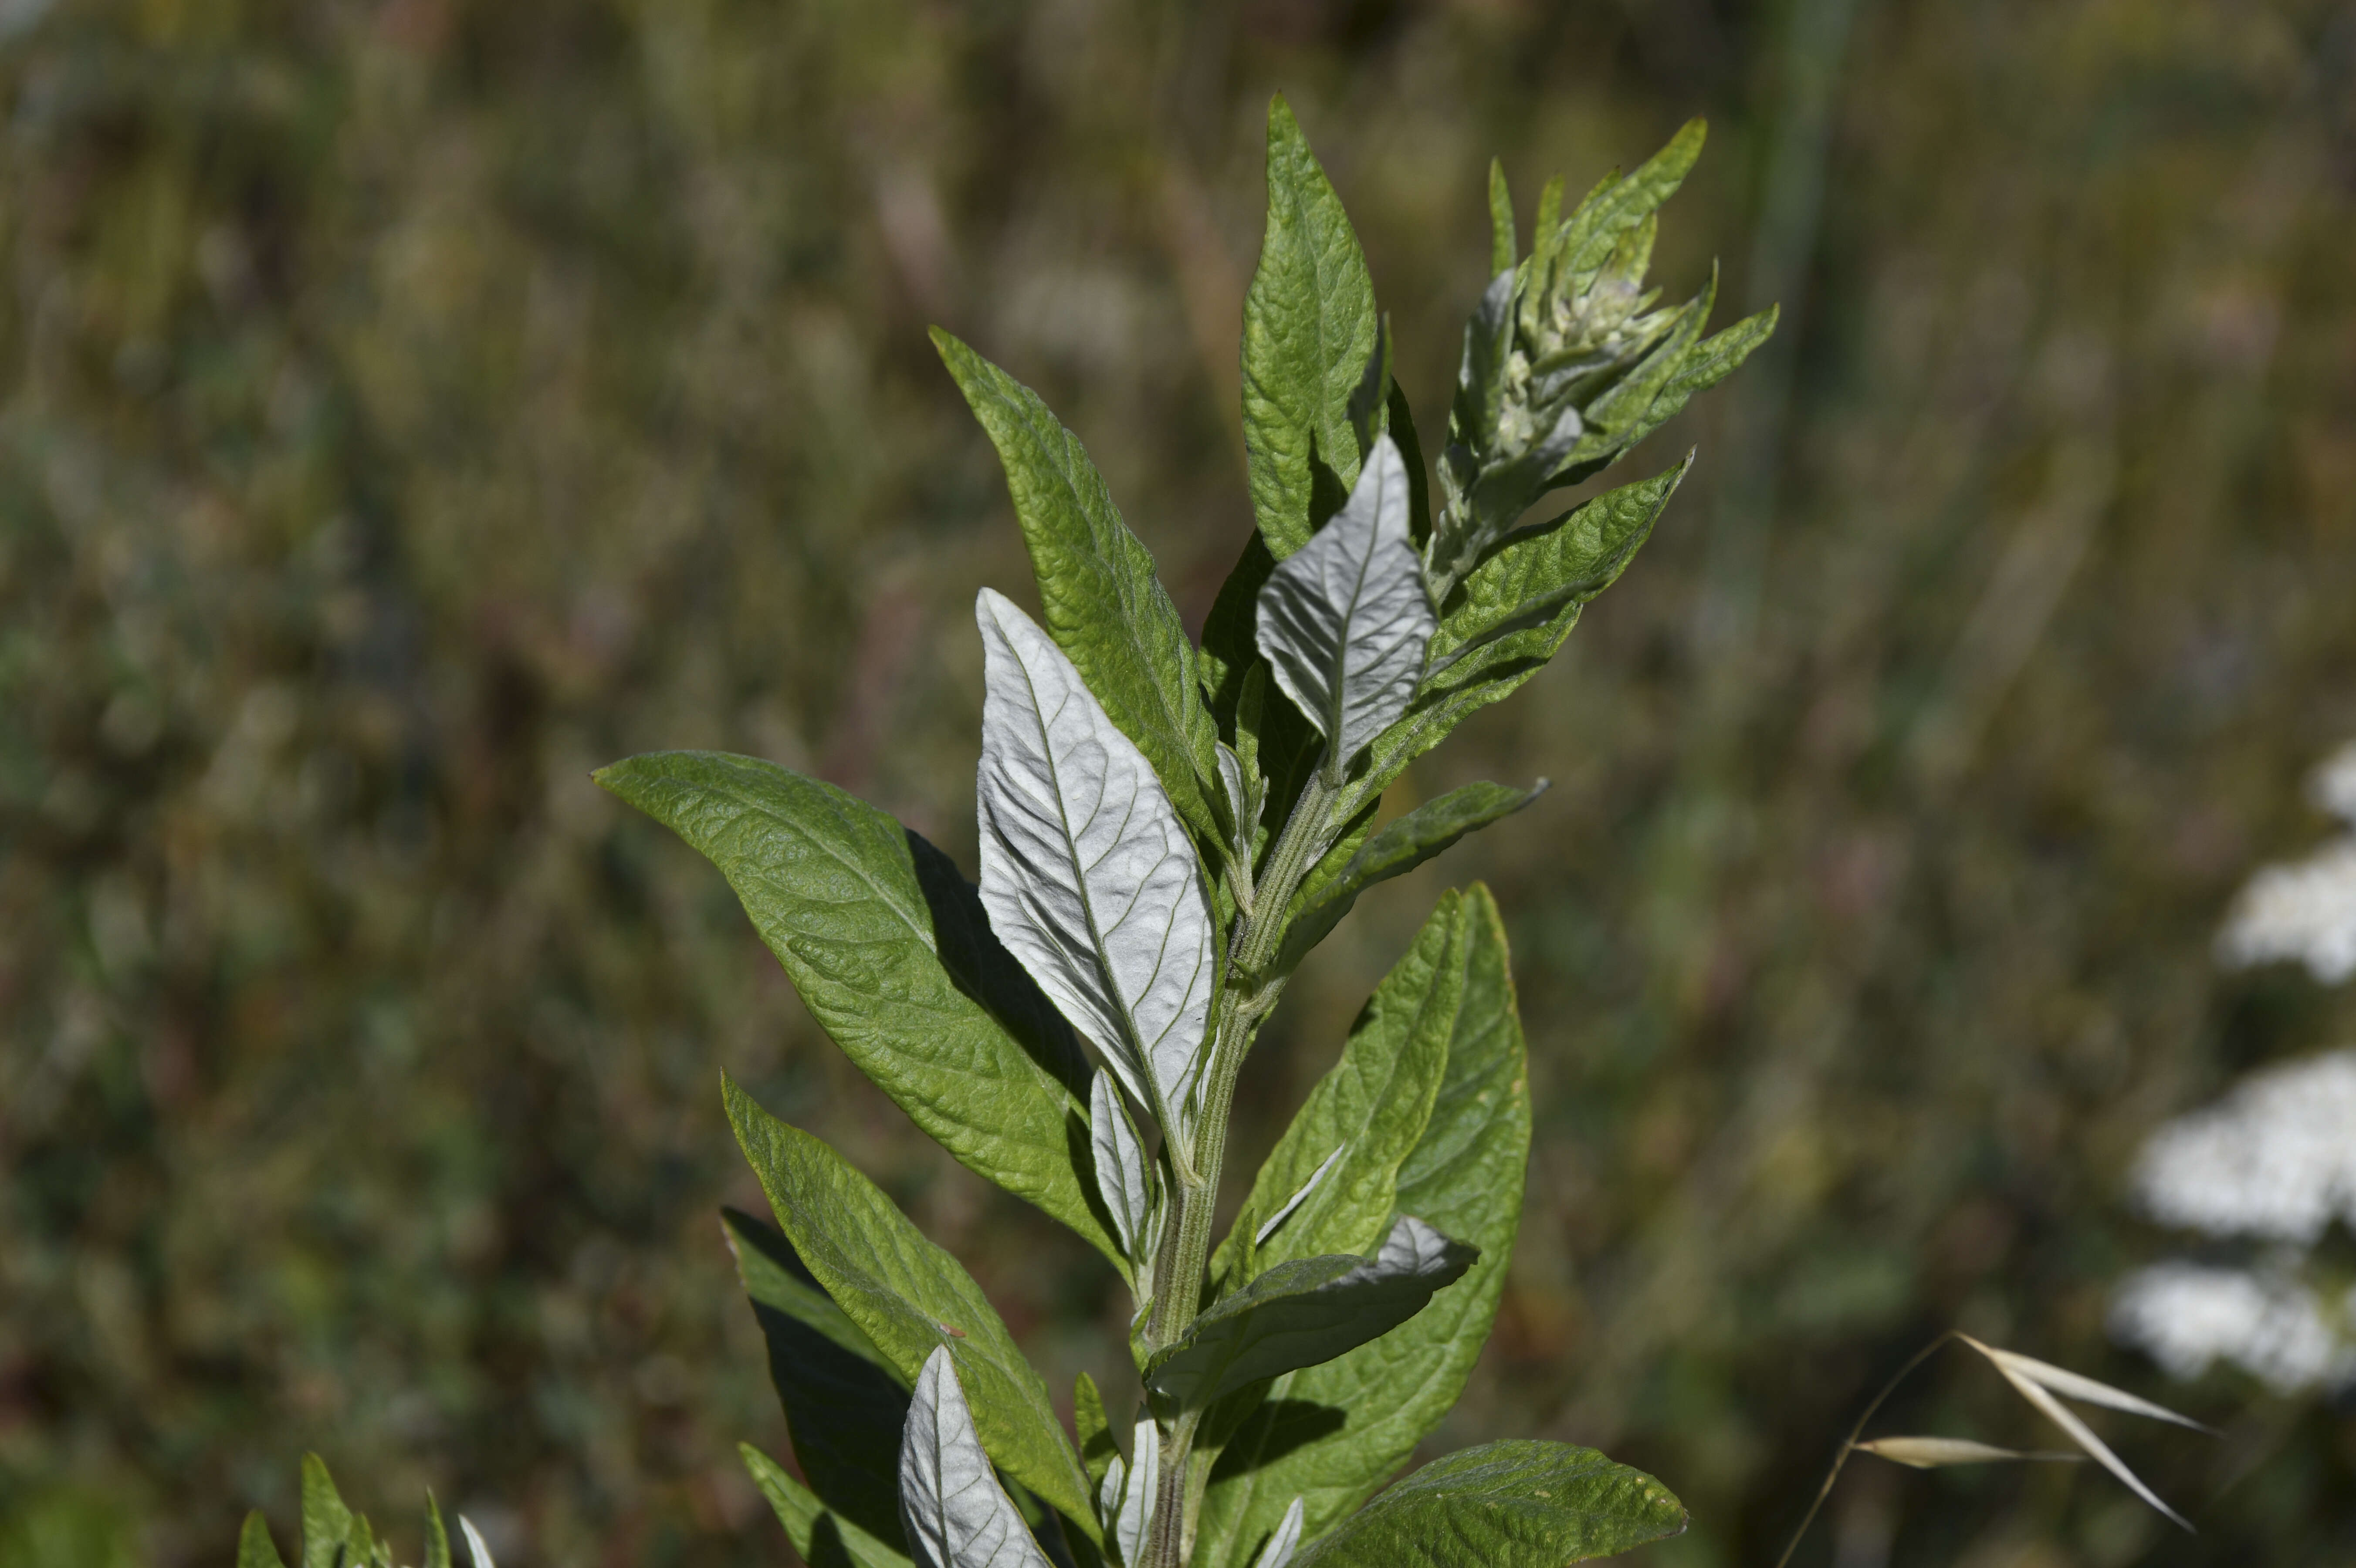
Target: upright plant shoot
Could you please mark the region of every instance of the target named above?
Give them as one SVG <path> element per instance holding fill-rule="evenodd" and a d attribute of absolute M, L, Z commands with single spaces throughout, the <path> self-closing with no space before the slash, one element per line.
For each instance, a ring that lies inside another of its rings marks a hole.
<path fill-rule="evenodd" d="M 1765 340 L 1772 311 L 1705 336 L 1713 289 L 1666 309 L 1644 287 L 1657 214 L 1701 148 L 1698 122 L 1629 176 L 1606 178 L 1566 215 L 1559 181 L 1547 187 L 1525 258 L 1501 175 L 1492 169 L 1492 278 L 1469 325 L 1444 442 L 1429 474 L 1359 246 L 1333 190 L 1280 99 L 1269 119 L 1269 228 L 1245 309 L 1243 412 L 1256 528 L 1195 645 L 1079 443 L 1029 390 L 945 332 L 935 342 L 1002 459 L 1038 583 L 1040 618 L 988 587 L 975 607 L 985 655 L 978 888 L 923 838 L 832 786 L 757 760 L 705 753 L 651 753 L 604 769 L 599 782 L 673 827 L 719 866 L 819 1020 L 873 1079 L 961 1162 L 1076 1230 L 1130 1287 L 1136 1390 L 1110 1404 L 1086 1377 L 1075 1391 L 1076 1444 L 997 1315 L 964 1270 L 835 1153 L 725 1084 L 727 1111 L 777 1222 L 727 1216 L 805 1479 L 748 1447 L 744 1457 L 803 1558 L 822 1568 L 1248 1568 L 1437 1561 L 1537 1568 L 1619 1552 L 1682 1529 L 1685 1511 L 1661 1484 L 1585 1448 L 1515 1440 L 1458 1452 L 1384 1488 L 1455 1400 L 1493 1318 L 1518 1216 L 1530 1127 L 1520 1031 L 1497 910 L 1480 885 L 1444 895 L 1267 1160 L 1227 1235 L 1211 1235 L 1237 1071 L 1297 965 L 1365 890 L 1529 804 L 1537 790 L 1471 784 L 1374 829 L 1385 787 L 1468 716 L 1527 680 L 1648 537 L 1687 464 L 1528 522 L 1546 495 L 1595 476 Z"/>

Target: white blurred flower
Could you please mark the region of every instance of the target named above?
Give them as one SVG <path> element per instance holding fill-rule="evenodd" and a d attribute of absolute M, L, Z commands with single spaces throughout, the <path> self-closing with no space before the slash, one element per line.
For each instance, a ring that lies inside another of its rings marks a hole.
<path fill-rule="evenodd" d="M 2275 1243 L 2269 1257 L 2256 1268 L 2167 1261 L 2131 1275 L 2114 1296 L 2109 1322 L 2114 1338 L 2141 1349 L 2179 1379 L 2197 1378 L 2220 1360 L 2240 1367 L 2283 1393 L 2356 1386 L 2356 1289 L 2320 1286 L 2307 1276 L 2308 1253 L 2336 1218 L 2356 1229 L 2356 1051 L 2340 1051 L 2276 1067 L 2248 1078 L 2221 1102 L 2168 1123 L 2146 1143 L 2133 1177 L 2136 1202 L 2158 1221 L 2219 1238 L 2247 1238 Z M 2230 966 L 2297 959 L 2325 985 L 2356 977 L 2356 831 L 2301 863 L 2263 869 L 2243 890 L 2218 940 L 2219 957 Z M 2309 782 L 2313 800 L 2356 829 L 2356 742 L 2327 760 Z"/>
<path fill-rule="evenodd" d="M 2166 1225 L 2200 1231 L 2213 1237 L 2247 1236 L 2313 1245 L 2336 1214 L 2356 1227 L 2356 1051 L 2341 1051 L 2276 1067 L 2248 1078 L 2220 1103 L 2170 1121 L 2147 1141 L 2133 1178 L 2136 1200 L 2155 1220 Z"/>
<path fill-rule="evenodd" d="M 2241 1368 L 2283 1394 L 2356 1384 L 2356 1292 L 2350 1292 L 2332 1314 L 2324 1296 L 2287 1271 L 2255 1271 L 2170 1260 L 2130 1275 L 2114 1298 L 2109 1319 L 2113 1337 L 2143 1349 L 2179 1381 L 2199 1378 L 2220 1359 Z"/>
<path fill-rule="evenodd" d="M 2356 976 L 2356 834 L 2331 843 L 2306 861 L 2262 869 L 2241 891 L 2217 944 L 2222 961 L 2236 968 L 2281 959 L 2302 961 L 2319 982 L 2338 985 Z M 2318 805 L 2356 827 L 2356 743 L 2351 743 L 2327 761 L 2312 778 L 2310 790 Z"/>

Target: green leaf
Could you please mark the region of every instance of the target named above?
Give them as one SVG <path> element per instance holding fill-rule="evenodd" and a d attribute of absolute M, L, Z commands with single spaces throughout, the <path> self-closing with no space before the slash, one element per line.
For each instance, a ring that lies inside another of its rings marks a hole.
<path fill-rule="evenodd" d="M 1587 603 L 1615 582 L 1643 545 L 1695 460 L 1691 452 L 1680 464 L 1651 478 L 1615 488 L 1548 522 L 1511 535 L 1462 584 L 1432 642 L 1427 684 L 1436 682 L 1473 653 L 1523 632 L 1547 628 L 1567 611 Z M 1519 652 L 1552 656 L 1542 636 Z"/>
<path fill-rule="evenodd" d="M 1719 383 L 1772 336 L 1780 317 L 1780 306 L 1771 306 L 1728 327 L 1696 345 L 1656 393 L 1642 418 L 1628 426 L 1620 450 L 1629 450 L 1684 408 L 1691 397 Z"/>
<path fill-rule="evenodd" d="M 1044 625 L 1114 722 L 1143 752 L 1190 828 L 1210 844 L 1222 838 L 1213 722 L 1201 699 L 1194 648 L 1174 606 L 1156 576 L 1151 557 L 1127 527 L 1077 438 L 1060 423 L 1033 392 L 948 333 L 935 327 L 933 342 L 999 453 L 1041 592 Z"/>
<path fill-rule="evenodd" d="M 1451 889 L 1442 899 L 1362 1010 L 1335 1064 L 1319 1080 L 1258 1172 L 1249 1194 L 1213 1261 L 1211 1275 L 1227 1288 L 1273 1264 L 1326 1254 L 1363 1253 L 1383 1238 L 1394 1215 L 1397 1171 L 1418 1144 L 1446 1071 L 1450 1034 L 1460 1008 L 1463 978 L 1463 896 Z M 1255 1243 L 1256 1232 L 1292 1198 L 1338 1148 L 1343 1157 L 1267 1243 Z"/>
<path fill-rule="evenodd" d="M 1643 221 L 1673 196 L 1697 160 L 1707 137 L 1707 122 L 1697 117 L 1687 122 L 1662 150 L 1622 179 L 1602 185 L 1582 202 L 1566 223 L 1560 248 L 1561 268 L 1575 280 L 1601 267 L 1626 231 Z"/>
<path fill-rule="evenodd" d="M 1435 1293 L 1456 1282 L 1478 1259 L 1478 1250 L 1451 1240 L 1414 1217 L 1402 1215 L 1377 1253 L 1372 1256 L 1328 1255 L 1281 1263 L 1196 1317 L 1177 1341 L 1154 1357 L 1144 1371 L 1148 1388 L 1183 1409 L 1198 1409 L 1261 1380 L 1333 1359 L 1383 1335 L 1421 1310 Z"/>
<path fill-rule="evenodd" d="M 1466 1277 L 1394 1332 L 1334 1360 L 1280 1378 L 1223 1447 L 1200 1512 L 1198 1561 L 1238 1562 L 1276 1526 L 1293 1496 L 1303 1496 L 1312 1537 L 1355 1509 L 1405 1462 L 1457 1401 L 1494 1317 L 1520 1217 L 1531 1127 L 1525 1056 L 1502 924 L 1489 891 L 1476 883 L 1463 896 L 1462 981 L 1450 1025 L 1444 1077 L 1414 1149 L 1398 1168 L 1396 1206 L 1482 1249 L 1482 1258 Z"/>
<path fill-rule="evenodd" d="M 1100 1490 L 1105 1477 L 1119 1451 L 1100 1392 L 1090 1375 L 1082 1371 L 1076 1378 L 1074 1409 L 1077 1445 L 1088 1479 L 1092 1497 Z"/>
<path fill-rule="evenodd" d="M 1493 157 L 1488 177 L 1488 202 L 1491 219 L 1493 246 L 1490 274 L 1492 278 L 1515 267 L 1517 257 L 1517 240 L 1511 196 L 1501 160 Z"/>
<path fill-rule="evenodd" d="M 1258 529 L 1277 560 L 1301 548 L 1323 520 L 1314 505 L 1316 465 L 1322 463 L 1339 489 L 1323 509 L 1328 516 L 1355 482 L 1362 453 L 1349 417 L 1351 400 L 1376 343 L 1377 322 L 1372 285 L 1359 242 L 1336 195 L 1282 96 L 1276 97 L 1269 109 L 1267 165 L 1269 204 L 1263 247 L 1244 305 L 1242 408 L 1252 498 Z"/>
<path fill-rule="evenodd" d="M 911 1559 L 898 1548 L 879 1541 L 826 1507 L 820 1499 L 768 1456 L 748 1444 L 739 1444 L 739 1454 L 756 1487 L 769 1501 L 795 1551 L 808 1568 L 910 1568 Z"/>
<path fill-rule="evenodd" d="M 453 1568 L 448 1536 L 435 1499 L 429 1491 L 427 1500 L 426 1537 L 423 1568 Z"/>
<path fill-rule="evenodd" d="M 1660 1481 L 1589 1449 L 1528 1439 L 1493 1443 L 1451 1455 L 1419 1469 L 1295 1556 L 1292 1568 L 1547 1568 L 1608 1556 L 1681 1532 L 1687 1523 L 1685 1509 Z"/>
<path fill-rule="evenodd" d="M 991 933 L 973 889 L 943 853 L 884 813 L 830 785 L 760 760 L 702 752 L 659 752 L 626 760 L 595 773 L 597 783 L 669 827 L 719 867 L 815 1018 L 860 1068 L 962 1164 L 1067 1224 L 1126 1272 L 1117 1243 L 1090 1204 L 1085 1105 L 1090 1070 L 1068 1026 Z"/>
<path fill-rule="evenodd" d="M 1447 849 L 1467 834 L 1521 810 L 1545 792 L 1548 781 L 1541 780 L 1530 789 L 1521 790 L 1486 782 L 1467 784 L 1420 805 L 1374 833 L 1328 879 L 1306 881 L 1295 898 L 1278 968 L 1289 972 L 1346 916 L 1362 891 L 1383 880 L 1407 873 Z"/>
<path fill-rule="evenodd" d="M 795 1252 L 829 1295 L 908 1384 L 935 1348 L 948 1346 L 986 1450 L 1009 1476 L 1030 1488 L 1095 1541 L 1099 1541 L 1084 1473 L 1050 1405 L 1044 1385 L 1021 1355 L 999 1316 L 953 1256 L 929 1242 L 873 1183 L 818 1139 L 773 1117 L 732 1080 L 723 1081 L 729 1120 Z"/>
<path fill-rule="evenodd" d="M 262 1514 L 258 1509 L 251 1511 L 245 1516 L 240 1536 L 237 1568 L 284 1568 L 283 1559 L 278 1554 Z"/>
<path fill-rule="evenodd" d="M 907 1383 L 861 1328 L 824 1293 L 782 1234 L 751 1216 L 723 1209 L 723 1227 L 766 1342 L 771 1377 L 786 1414 L 797 1460 L 810 1488 L 829 1506 L 880 1541 L 901 1543 L 898 1494 L 893 1482 L 908 1405 Z"/>
<path fill-rule="evenodd" d="M 302 1568 L 345 1568 L 356 1535 L 367 1528 L 343 1502 L 322 1459 L 314 1452 L 304 1456 L 301 1475 Z M 364 1548 L 358 1561 L 367 1560 Z"/>

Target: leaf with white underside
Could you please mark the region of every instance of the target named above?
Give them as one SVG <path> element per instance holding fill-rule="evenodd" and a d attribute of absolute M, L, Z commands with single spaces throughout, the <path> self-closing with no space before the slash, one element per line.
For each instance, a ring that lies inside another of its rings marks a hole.
<path fill-rule="evenodd" d="M 474 1568 L 495 1568 L 495 1563 L 487 1544 L 477 1527 L 463 1514 L 458 1518 L 462 1533 L 467 1543 L 470 1556 Z"/>
<path fill-rule="evenodd" d="M 1325 767 L 1329 779 L 1337 784 L 1355 754 L 1403 714 L 1414 698 L 1436 619 L 1411 537 L 1411 503 L 1408 475 L 1396 444 L 1387 435 L 1377 439 L 1344 507 L 1326 527 L 1278 565 L 1259 592 L 1256 639 L 1278 682 L 1328 741 Z"/>
<path fill-rule="evenodd" d="M 898 1471 L 902 1520 L 914 1559 L 924 1568 L 1053 1568 L 1049 1559 L 1034 1541 L 1019 1509 L 999 1483 L 975 1429 L 947 1346 L 935 1349 L 919 1373 L 911 1398 Z"/>
<path fill-rule="evenodd" d="M 1470 784 L 1419 806 L 1371 835 L 1337 870 L 1321 880 L 1313 872 L 1296 897 L 1277 969 L 1290 972 L 1348 913 L 1362 892 L 1383 880 L 1403 875 L 1446 850 L 1468 834 L 1523 809 L 1545 792 L 1549 782 L 1542 778 L 1526 791 L 1487 782 Z"/>
<path fill-rule="evenodd" d="M 1109 720 L 1055 644 L 1004 596 L 984 588 L 976 605 L 985 647 L 983 741 L 978 777 L 982 901 L 994 932 L 1138 1101 L 1154 1109 L 1167 1134 L 1185 1139 L 1191 1125 L 1187 1106 L 1203 1045 L 1215 976 L 1214 925 L 1196 855 L 1183 826 L 1145 758 Z"/>
<path fill-rule="evenodd" d="M 1254 1568 L 1286 1568 L 1298 1548 L 1303 1523 L 1303 1500 L 1296 1496 L 1277 1528 L 1255 1562 Z"/>
<path fill-rule="evenodd" d="M 1152 1199 L 1146 1154 L 1111 1076 L 1099 1072 L 1093 1081 L 1091 1091 L 1091 1137 L 1098 1184 L 1122 1246 L 1133 1264 L 1143 1263 L 1141 1243 L 1147 1234 Z"/>
<path fill-rule="evenodd" d="M 2056 1392 L 2079 1401 L 2207 1432 L 2211 1430 L 2191 1419 L 2092 1379 L 2035 1359 L 1986 1345 L 1965 1334 L 1957 1338 L 1988 1360 L 2022 1397 L 2058 1425 L 2092 1457 L 2158 1512 L 2190 1532 L 2192 1526 L 2158 1497 L 2077 1415 L 2053 1397 Z"/>
<path fill-rule="evenodd" d="M 1445 1456 L 1408 1476 L 1295 1556 L 1293 1568 L 1423 1568 L 1475 1563 L 1483 1568 L 1549 1568 L 1615 1554 L 1683 1531 L 1687 1520 L 1683 1507 L 1660 1481 L 1591 1450 L 1532 1440 L 1507 1440 Z"/>
<path fill-rule="evenodd" d="M 1913 1468 L 1927 1469 L 1963 1465 L 2006 1462 L 2083 1462 L 2083 1455 L 2050 1451 L 2019 1451 L 1969 1440 L 1933 1436 L 1903 1435 L 1858 1442 L 1855 1449 Z"/>
<path fill-rule="evenodd" d="M 956 1259 L 925 1237 L 885 1195 L 822 1141 L 770 1115 L 732 1080 L 723 1078 L 723 1100 L 734 1132 L 793 1250 L 830 1298 L 902 1377 L 913 1381 L 936 1349 L 953 1354 L 988 1451 L 1006 1472 L 1093 1541 L 1098 1535 L 1086 1477 L 1039 1377 L 1022 1355 L 999 1315 Z"/>
<path fill-rule="evenodd" d="M 1478 1250 L 1451 1240 L 1411 1216 L 1401 1216 L 1374 1257 L 1319 1256 L 1280 1264 L 1198 1316 L 1179 1340 L 1147 1364 L 1144 1380 L 1151 1390 L 1183 1408 L 1196 1408 L 1263 1378 L 1331 1360 L 1392 1329 L 1419 1311 L 1435 1293 L 1461 1277 L 1479 1257 Z"/>
<path fill-rule="evenodd" d="M 1340 1146 L 1325 1157 L 1308 1179 L 1270 1218 L 1258 1227 L 1253 1238 L 1255 1247 L 1264 1245 L 1269 1239 L 1313 1192 L 1345 1151 L 1346 1146 Z"/>
<path fill-rule="evenodd" d="M 1161 1465 L 1159 1428 L 1153 1421 L 1146 1420 L 1135 1424 L 1130 1460 L 1124 1467 L 1116 1461 L 1119 1473 L 1107 1477 L 1118 1499 L 1109 1506 L 1107 1522 L 1108 1538 L 1118 1550 L 1121 1563 L 1134 1566 L 1141 1561 L 1142 1550 L 1151 1524 Z"/>
<path fill-rule="evenodd" d="M 947 856 L 885 814 L 831 785 L 761 760 L 719 753 L 679 752 L 639 755 L 598 770 L 594 782 L 669 827 L 719 869 L 815 1019 L 848 1056 L 923 1129 L 969 1168 L 1033 1203 L 1073 1229 L 1119 1264 L 1119 1244 L 1095 1215 L 1074 1146 L 1090 1070 L 1069 1025 L 992 934 L 977 893 Z"/>

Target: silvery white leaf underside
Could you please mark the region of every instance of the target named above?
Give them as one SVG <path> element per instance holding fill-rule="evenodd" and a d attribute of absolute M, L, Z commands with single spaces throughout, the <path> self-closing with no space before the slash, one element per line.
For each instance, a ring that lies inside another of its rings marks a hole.
<path fill-rule="evenodd" d="M 1337 780 L 1357 752 L 1405 712 L 1415 693 L 1437 620 L 1410 535 L 1409 475 L 1396 446 L 1387 434 L 1377 439 L 1344 509 L 1303 546 L 1278 565 L 1259 592 L 1257 640 L 1279 684 L 1327 740 L 1327 775 Z"/>
<path fill-rule="evenodd" d="M 976 606 L 986 653 L 983 739 L 978 778 L 982 901 L 994 932 L 1136 1098 L 1165 1117 L 1165 1131 L 1184 1136 L 1188 1097 L 1204 1041 L 1215 979 L 1214 925 L 1196 855 L 1171 800 L 1138 748 L 1112 723 L 1063 652 L 1004 596 L 984 588 Z"/>
<path fill-rule="evenodd" d="M 907 1541 L 918 1568 L 1052 1568 L 1049 1560 L 1032 1537 L 1019 1510 L 1000 1484 L 978 1436 L 947 1346 L 933 1350 L 916 1380 L 904 1432 L 899 1475 L 900 1508 Z"/>

